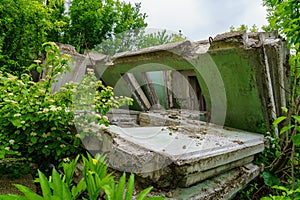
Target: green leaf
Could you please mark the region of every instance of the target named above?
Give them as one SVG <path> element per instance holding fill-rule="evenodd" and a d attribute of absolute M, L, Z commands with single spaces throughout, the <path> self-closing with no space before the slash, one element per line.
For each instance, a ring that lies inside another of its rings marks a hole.
<path fill-rule="evenodd" d="M 286 114 L 288 111 L 289 110 L 285 107 L 281 107 L 281 108 Z"/>
<path fill-rule="evenodd" d="M 36 70 L 37 70 L 38 73 L 42 73 L 43 68 L 40 66 L 38 66 Z"/>
<path fill-rule="evenodd" d="M 283 186 L 274 185 L 273 187 L 272 185 L 272 188 L 283 191 L 288 192 L 289 190 L 289 189 Z"/>
<path fill-rule="evenodd" d="M 134 188 L 134 174 L 131 174 L 129 179 L 128 181 L 126 193 L 125 200 L 131 200 L 132 198 L 132 196 Z"/>
<path fill-rule="evenodd" d="M 123 199 L 123 195 L 125 190 L 126 177 L 126 173 L 123 173 L 123 174 L 119 181 L 118 186 L 116 190 L 116 192 L 114 196 L 116 200 L 121 200 Z"/>
<path fill-rule="evenodd" d="M 300 116 L 296 115 L 291 116 L 300 124 Z"/>
<path fill-rule="evenodd" d="M 65 173 L 64 177 L 66 184 L 67 182 L 68 187 L 70 187 L 72 183 L 73 180 L 72 180 L 74 173 L 76 169 L 76 166 L 79 158 L 79 154 L 75 159 L 68 163 L 63 163 L 64 175 Z"/>
<path fill-rule="evenodd" d="M 8 195 L 0 195 L 0 199 L 3 200 L 28 200 L 24 197 L 19 195 L 10 194 L 6 194 Z"/>
<path fill-rule="evenodd" d="M 282 117 L 278 117 L 273 123 L 273 126 L 276 126 L 288 117 L 284 116 L 280 116 Z"/>
<path fill-rule="evenodd" d="M 39 170 L 38 169 L 39 180 L 41 187 L 43 196 L 45 200 L 49 200 L 47 199 L 51 200 L 51 192 L 49 183 L 45 175 Z"/>
<path fill-rule="evenodd" d="M 0 151 L 0 159 L 4 159 L 6 154 L 4 150 Z"/>
<path fill-rule="evenodd" d="M 77 199 L 77 198 L 82 192 L 86 190 L 86 184 L 84 179 L 82 178 L 78 183 L 77 185 L 72 187 L 72 191 L 71 189 L 73 199 Z"/>
<path fill-rule="evenodd" d="M 103 191 L 104 189 L 105 195 L 105 199 L 110 200 L 115 200 L 119 197 L 115 195 L 115 183 L 114 183 L 110 185 L 106 185 L 102 186 Z"/>
<path fill-rule="evenodd" d="M 263 197 L 259 200 L 274 200 L 270 197 Z"/>
<path fill-rule="evenodd" d="M 264 182 L 266 185 L 272 187 L 270 186 L 279 185 L 280 183 L 280 179 L 274 175 L 267 171 L 264 171 L 262 175 L 264 180 Z"/>
<path fill-rule="evenodd" d="M 21 121 L 19 118 L 11 118 L 13 119 L 9 119 L 9 120 L 14 126 L 18 128 L 22 126 Z"/>
<path fill-rule="evenodd" d="M 43 200 L 43 198 L 42 197 L 38 195 L 27 187 L 22 185 L 16 184 L 13 185 L 18 188 L 27 198 L 27 199 L 32 200 Z"/>
<path fill-rule="evenodd" d="M 284 133 L 294 127 L 294 125 L 288 125 L 290 126 L 285 126 L 280 130 L 280 134 Z"/>
<path fill-rule="evenodd" d="M 62 193 L 63 195 L 63 184 L 61 180 L 61 178 L 59 174 L 56 170 L 57 169 L 53 168 L 52 173 L 52 182 L 51 186 L 53 187 L 51 187 L 53 190 L 53 195 L 56 196 L 63 198 L 61 197 L 63 197 Z"/>
<path fill-rule="evenodd" d="M 294 145 L 299 146 L 300 146 L 300 134 L 297 134 L 293 136 L 292 140 L 294 144 Z"/>
<path fill-rule="evenodd" d="M 152 187 L 148 187 L 150 188 L 147 188 L 141 191 L 137 197 L 136 200 L 143 200 L 152 189 Z"/>
<path fill-rule="evenodd" d="M 36 144 L 37 142 L 37 138 L 36 137 L 32 137 L 31 140 L 32 144 Z"/>

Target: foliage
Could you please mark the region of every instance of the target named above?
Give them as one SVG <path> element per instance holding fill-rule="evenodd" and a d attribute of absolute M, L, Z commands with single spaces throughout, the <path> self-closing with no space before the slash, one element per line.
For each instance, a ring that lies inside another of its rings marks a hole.
<path fill-rule="evenodd" d="M 0 116 L 0 154 L 2 158 L 17 157 L 25 157 L 30 161 L 46 167 L 51 163 L 57 164 L 64 158 L 79 154 L 82 150 L 80 136 L 77 132 L 74 122 L 74 104 L 73 96 L 81 92 L 78 92 L 77 84 L 68 84 L 59 91 L 54 93 L 52 91 L 52 86 L 63 73 L 70 68 L 69 64 L 71 61 L 69 55 L 60 55 L 60 49 L 53 43 L 47 43 L 44 45 L 47 56 L 45 63 L 41 64 L 38 60 L 30 68 L 36 67 L 37 71 L 44 72 L 44 79 L 39 82 L 33 82 L 31 76 L 24 74 L 19 78 L 8 73 L 0 72 Z M 82 81 L 79 85 L 85 83 L 89 87 L 99 88 L 93 97 L 94 105 L 89 105 L 95 107 L 95 112 L 101 112 L 90 119 L 95 123 L 108 124 L 108 119 L 105 115 L 108 110 L 113 106 L 117 107 L 121 104 L 130 101 L 126 98 L 115 100 L 113 96 L 112 88 L 103 86 L 101 82 L 97 81 L 93 82 L 86 82 L 86 80 L 96 79 L 92 73 L 85 75 Z"/>
<path fill-rule="evenodd" d="M 0 39 L 1 43 L 0 70 L 7 71 L 16 75 L 24 71 L 25 66 L 28 66 L 35 59 L 41 57 L 42 44 L 47 41 L 47 32 L 54 28 L 50 21 L 51 13 L 47 7 L 37 1 L 29 0 L 0 0 Z"/>
<path fill-rule="evenodd" d="M 68 31 L 69 37 L 69 44 L 75 46 L 79 52 L 83 52 L 84 49 L 92 49 L 96 44 L 100 44 L 104 40 L 110 38 L 115 34 L 121 33 L 128 30 L 140 28 L 147 26 L 144 20 L 147 15 L 140 13 L 140 4 L 131 5 L 130 3 L 126 3 L 118 0 L 73 0 L 70 9 L 70 27 Z"/>
<path fill-rule="evenodd" d="M 286 40 L 291 52 L 290 60 L 291 72 L 291 88 L 284 88 L 289 91 L 290 95 L 288 108 L 282 108 L 283 114 L 276 119 L 273 124 L 274 128 L 278 130 L 278 134 L 273 134 L 271 142 L 272 146 L 266 150 L 271 153 L 267 156 L 266 155 L 264 161 L 266 165 L 263 175 L 265 184 L 272 189 L 272 191 L 275 195 L 270 194 L 268 197 L 264 197 L 263 199 L 299 199 L 299 186 L 300 168 L 299 164 L 300 160 L 300 125 L 300 93 L 299 89 L 300 83 L 300 70 L 298 65 L 300 57 L 300 43 L 299 28 L 300 15 L 299 11 L 300 7 L 300 2 L 293 0 L 263 0 L 264 4 L 267 8 L 268 12 L 268 16 L 269 26 L 263 28 L 266 30 L 276 29 Z M 279 194 L 277 191 L 283 191 Z"/>
<path fill-rule="evenodd" d="M 0 71 L 7 72 L 19 76 L 26 71 L 32 60 L 38 59 L 43 60 L 44 54 L 42 44 L 49 41 L 71 44 L 77 47 L 78 51 L 82 52 L 86 49 L 91 49 L 97 44 L 113 35 L 128 30 L 147 26 L 144 20 L 147 15 L 140 13 L 140 4 L 133 5 L 117 0 L 73 0 L 70 13 L 66 13 L 64 6 L 65 0 L 49 0 L 45 1 L 37 0 L 0 0 Z"/>
<path fill-rule="evenodd" d="M 272 195 L 271 193 L 268 197 L 264 197 L 260 199 L 262 200 L 293 200 L 291 199 L 299 200 L 300 198 L 300 186 L 299 188 L 295 190 L 287 188 L 283 186 L 273 186 L 272 188 L 276 190 L 277 191 L 281 192 L 281 193 L 277 195 Z"/>
<path fill-rule="evenodd" d="M 250 29 L 249 28 L 247 25 L 243 24 L 241 24 L 240 27 L 236 28 L 232 25 L 230 28 L 230 32 L 239 31 L 245 30 L 247 31 L 254 32 L 258 32 L 259 29 L 258 28 L 254 23 Z"/>
<path fill-rule="evenodd" d="M 279 30 L 279 32 L 283 34 L 286 38 L 289 45 L 293 46 L 297 49 L 299 49 L 300 39 L 300 35 L 299 33 L 300 29 L 299 25 L 300 19 L 300 15 L 299 11 L 300 7 L 300 2 L 296 0 L 263 0 L 264 4 L 267 8 L 268 14 L 267 18 L 269 22 L 269 26 L 273 29 Z"/>
<path fill-rule="evenodd" d="M 86 191 L 90 200 L 96 200 L 101 196 L 101 192 L 104 192 L 105 199 L 112 200 L 131 200 L 133 196 L 134 184 L 134 175 L 131 174 L 126 187 L 126 176 L 125 172 L 116 185 L 116 183 L 112 174 L 108 174 L 108 169 L 105 161 L 105 157 L 98 154 L 96 155 L 95 159 L 88 154 L 87 158 L 82 155 L 83 165 L 83 178 L 80 179 L 77 184 L 73 181 L 74 173 L 76 169 L 79 156 L 69 163 L 63 163 L 64 172 L 61 176 L 54 167 L 51 175 L 48 180 L 42 172 L 38 171 L 39 176 L 38 181 L 41 187 L 42 193 L 42 197 L 26 187 L 18 184 L 14 184 L 25 196 L 25 197 L 13 194 L 1 195 L 0 198 L 4 200 L 17 199 L 33 199 L 31 200 L 47 199 L 51 200 L 57 199 L 74 200 L 78 198 Z M 147 194 L 151 191 L 152 187 L 145 189 L 138 194 L 136 198 L 137 200 L 141 200 L 145 199 L 150 200 L 162 200 L 165 198 L 159 197 L 152 197 L 146 198 Z"/>
<path fill-rule="evenodd" d="M 108 55 L 113 55 L 121 52 L 138 50 L 144 48 L 154 46 L 170 43 L 177 42 L 185 40 L 185 39 L 179 30 L 179 34 L 169 33 L 165 30 L 161 31 L 151 31 L 147 29 L 134 29 L 136 30 L 127 31 L 116 35 L 110 38 L 95 46 L 94 50 L 101 53 Z"/>
<path fill-rule="evenodd" d="M 53 28 L 48 31 L 47 32 L 47 41 L 51 41 L 64 43 L 68 43 L 67 36 L 67 31 L 69 30 L 70 18 L 67 14 L 65 8 L 65 0 L 47 0 L 47 7 L 51 13 L 50 23 L 52 24 Z"/>
<path fill-rule="evenodd" d="M 256 192 L 258 188 L 258 184 L 256 183 L 252 183 L 254 184 L 250 184 L 247 188 L 240 191 L 239 192 L 237 196 L 238 196 L 237 199 L 241 199 L 246 200 L 246 199 L 248 200 L 252 200 L 253 198 L 252 199 L 252 194 L 255 190 Z"/>
<path fill-rule="evenodd" d="M 286 40 L 291 53 L 289 62 L 291 71 L 290 88 L 283 88 L 290 93 L 289 94 L 288 108 L 282 108 L 282 113 L 273 123 L 274 131 L 276 128 L 278 133 L 267 133 L 266 137 L 268 144 L 264 152 L 259 157 L 257 161 L 265 165 L 265 169 L 262 175 L 264 183 L 258 191 L 266 195 L 265 191 L 269 191 L 270 194 L 262 199 L 299 199 L 300 177 L 300 122 L 300 70 L 299 66 L 300 52 L 300 37 L 299 33 L 300 11 L 299 13 L 300 3 L 298 0 L 263 0 L 263 4 L 267 7 L 268 14 L 267 18 L 269 22 L 268 26 L 263 27 L 264 31 L 277 30 Z"/>

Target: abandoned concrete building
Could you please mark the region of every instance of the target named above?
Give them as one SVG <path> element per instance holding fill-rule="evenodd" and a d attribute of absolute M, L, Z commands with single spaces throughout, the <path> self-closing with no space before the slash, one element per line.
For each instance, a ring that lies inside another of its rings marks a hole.
<path fill-rule="evenodd" d="M 107 85 L 112 86 L 117 96 L 127 96 L 134 99 L 134 104 L 128 108 L 111 110 L 108 115 L 112 124 L 103 130 L 95 124 L 93 128 L 96 135 L 85 138 L 83 142 L 91 153 L 103 153 L 107 155 L 109 166 L 114 169 L 136 174 L 141 184 L 145 183 L 161 189 L 161 195 L 165 195 L 171 199 L 230 199 L 260 173 L 261 167 L 253 164 L 254 156 L 264 150 L 264 133 L 269 130 L 272 122 L 277 116 L 281 115 L 281 107 L 285 107 L 288 99 L 289 72 L 288 59 L 289 54 L 284 41 L 274 32 L 250 33 L 242 31 L 222 34 L 208 40 L 196 42 L 186 41 L 147 48 L 136 51 L 120 53 L 112 56 L 91 52 L 85 55 L 78 54 L 71 47 L 61 46 L 62 51 L 72 55 L 75 61 L 71 71 L 52 87 L 56 90 L 65 83 L 71 81 L 79 81 L 88 68 L 94 68 L 97 77 Z M 98 134 L 102 137 L 101 141 L 96 139 Z"/>

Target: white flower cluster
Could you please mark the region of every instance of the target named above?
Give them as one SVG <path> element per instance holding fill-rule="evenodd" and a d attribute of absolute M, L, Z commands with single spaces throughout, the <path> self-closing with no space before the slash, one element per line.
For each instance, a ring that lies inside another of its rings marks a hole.
<path fill-rule="evenodd" d="M 20 117 L 22 115 L 20 113 L 16 113 L 15 115 L 14 113 L 14 117 Z"/>
<path fill-rule="evenodd" d="M 46 113 L 50 111 L 53 111 L 54 112 L 62 110 L 63 109 L 59 106 L 60 107 L 53 106 L 55 105 L 50 105 L 49 108 L 44 108 L 42 112 Z"/>

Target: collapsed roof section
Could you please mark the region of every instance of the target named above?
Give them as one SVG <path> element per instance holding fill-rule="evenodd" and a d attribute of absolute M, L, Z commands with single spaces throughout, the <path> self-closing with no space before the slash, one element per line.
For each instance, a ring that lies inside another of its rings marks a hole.
<path fill-rule="evenodd" d="M 282 114 L 281 107 L 285 107 L 288 99 L 289 81 L 289 75 L 290 71 L 288 63 L 289 54 L 285 41 L 274 32 L 247 33 L 243 31 L 227 33 L 218 35 L 213 39 L 196 42 L 186 41 L 151 47 L 135 51 L 121 53 L 111 56 L 90 52 L 85 55 L 77 54 L 73 47 L 66 45 L 60 45 L 62 52 L 71 54 L 75 61 L 71 72 L 65 75 L 54 87 L 54 91 L 67 82 L 72 81 L 80 81 L 88 66 L 95 69 L 99 79 L 103 80 L 105 84 L 113 87 L 116 95 L 128 96 L 135 98 L 134 105 L 130 108 L 134 110 L 145 111 L 153 109 L 168 109 L 179 108 L 205 111 L 207 115 L 206 120 L 218 124 L 249 131 L 262 133 L 269 129 L 272 121 Z"/>
<path fill-rule="evenodd" d="M 119 53 L 111 57 L 92 53 L 88 55 L 94 62 L 97 73 L 106 84 L 114 87 L 117 95 L 130 96 L 136 100 L 132 110 L 147 110 L 161 108 L 169 109 L 180 108 L 207 111 L 210 122 L 250 131 L 259 132 L 264 132 L 275 118 L 281 114 L 281 107 L 286 106 L 289 75 L 288 52 L 285 42 L 278 36 L 276 32 L 248 33 L 241 31 L 218 35 L 213 39 L 197 42 L 185 41 L 157 46 L 130 52 Z"/>
<path fill-rule="evenodd" d="M 249 132 L 262 133 L 281 112 L 281 107 L 286 106 L 288 94 L 289 78 L 288 53 L 285 42 L 275 32 L 265 33 L 247 33 L 243 31 L 222 34 L 205 41 L 194 42 L 186 41 L 147 48 L 136 51 L 120 53 L 110 57 L 102 54 L 89 53 L 85 56 L 74 53 L 75 64 L 72 71 L 59 82 L 59 86 L 70 80 L 75 81 L 79 80 L 86 71 L 87 66 L 95 69 L 98 77 L 108 85 L 113 86 L 116 95 L 133 97 L 136 101 L 131 110 L 152 111 L 147 113 L 143 112 L 128 111 L 130 116 L 135 115 L 136 122 L 127 121 L 122 123 L 126 128 L 111 126 L 103 131 L 99 131 L 100 127 L 93 127 L 96 134 L 100 134 L 102 140 L 97 139 L 99 135 L 84 138 L 83 142 L 91 153 L 101 152 L 107 154 L 110 167 L 123 171 L 131 172 L 161 188 L 170 187 L 188 187 L 174 189 L 175 198 L 196 199 L 216 199 L 219 192 L 225 200 L 231 197 L 240 189 L 258 174 L 260 169 L 252 163 L 254 155 L 264 150 L 263 135 Z M 113 113 L 112 122 L 120 124 L 120 118 L 128 120 L 128 115 Z M 245 132 L 234 129 L 224 129 L 222 125 L 249 131 Z M 213 176 L 212 182 L 219 183 L 205 188 Z M 203 118 L 213 123 L 207 123 L 199 121 Z M 235 180 L 234 184 L 227 184 Z"/>

